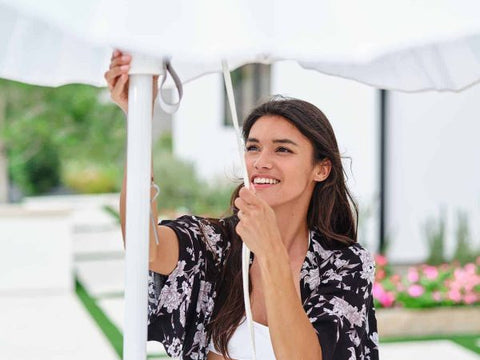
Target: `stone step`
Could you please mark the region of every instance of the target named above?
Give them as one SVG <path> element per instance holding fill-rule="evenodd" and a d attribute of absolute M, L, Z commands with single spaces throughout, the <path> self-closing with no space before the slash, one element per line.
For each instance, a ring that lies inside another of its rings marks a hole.
<path fill-rule="evenodd" d="M 425 359 L 446 360 L 479 360 L 480 356 L 448 340 L 437 340 L 435 341 L 425 341 L 397 343 L 380 344 L 380 359 L 385 360 Z"/>
<path fill-rule="evenodd" d="M 121 231 L 119 226 L 102 231 L 80 232 L 75 232 L 73 235 L 73 252 L 75 255 L 82 254 L 108 253 L 115 252 L 124 253 L 123 241 Z"/>
<path fill-rule="evenodd" d="M 52 295 L 45 294 L 25 297 L 1 295 L 0 300 L 0 359 L 29 360 L 58 360 L 62 359 L 77 360 L 93 359 L 112 360 L 119 360 L 113 349 L 83 306 L 74 294 Z"/>
<path fill-rule="evenodd" d="M 125 274 L 124 269 L 124 259 L 99 259 L 101 260 L 75 262 L 75 267 L 77 276 L 89 294 L 93 297 L 102 296 L 106 294 L 122 294 L 124 291 L 124 278 Z"/>
<path fill-rule="evenodd" d="M 122 296 L 117 298 L 111 298 L 97 299 L 97 303 L 102 310 L 119 329 L 123 332 L 124 318 L 124 300 Z M 165 355 L 166 353 L 162 344 L 158 342 L 154 341 L 148 341 L 147 344 L 147 354 L 158 354 Z"/>

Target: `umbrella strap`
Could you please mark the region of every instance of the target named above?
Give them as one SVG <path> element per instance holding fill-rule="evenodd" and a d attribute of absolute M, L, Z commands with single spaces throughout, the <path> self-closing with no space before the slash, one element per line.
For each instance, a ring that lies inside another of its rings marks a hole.
<path fill-rule="evenodd" d="M 183 88 L 182 83 L 179 77 L 173 68 L 170 62 L 170 59 L 167 58 L 163 60 L 163 74 L 159 89 L 159 93 L 158 100 L 161 107 L 166 113 L 173 114 L 178 110 L 181 100 L 183 96 Z M 164 92 L 163 94 L 164 85 L 166 80 L 169 73 L 174 83 L 177 90 L 178 96 L 178 100 L 175 104 L 168 101 L 164 98 Z"/>
<path fill-rule="evenodd" d="M 157 229 L 157 225 L 158 219 L 155 219 L 152 211 L 150 207 L 150 218 L 154 236 L 156 245 L 158 246 L 159 245 L 159 241 Z M 152 184 L 151 185 L 155 190 L 155 194 L 152 198 L 150 203 L 155 204 L 155 201 L 158 195 L 160 190 L 158 185 L 152 180 Z"/>
<path fill-rule="evenodd" d="M 238 149 L 244 182 L 245 187 L 248 189 L 251 188 L 244 156 L 244 151 L 245 147 L 238 121 L 234 97 L 233 86 L 227 61 L 223 59 L 222 64 L 223 72 L 227 95 L 229 103 L 232 119 L 236 134 Z M 249 292 L 249 275 L 250 255 L 250 251 L 244 242 L 242 245 L 242 271 L 243 289 L 245 310 L 248 327 L 249 327 L 252 347 L 252 360 L 256 360 L 256 353 L 254 331 Z"/>

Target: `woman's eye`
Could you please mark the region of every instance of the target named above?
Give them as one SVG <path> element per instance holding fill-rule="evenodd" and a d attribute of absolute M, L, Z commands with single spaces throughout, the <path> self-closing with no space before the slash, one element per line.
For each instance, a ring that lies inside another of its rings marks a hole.
<path fill-rule="evenodd" d="M 254 145 L 250 145 L 246 147 L 246 150 L 249 151 L 254 151 L 258 150 L 258 147 Z"/>
<path fill-rule="evenodd" d="M 282 152 L 291 153 L 293 152 L 289 149 L 285 147 L 279 147 L 278 149 L 277 147 L 277 152 Z"/>

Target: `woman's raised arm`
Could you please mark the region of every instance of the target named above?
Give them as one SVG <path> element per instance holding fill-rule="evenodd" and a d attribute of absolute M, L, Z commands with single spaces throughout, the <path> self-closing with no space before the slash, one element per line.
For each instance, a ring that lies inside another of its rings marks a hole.
<path fill-rule="evenodd" d="M 174 231 L 168 227 L 155 225 L 155 228 L 150 222 L 149 259 L 149 269 L 158 273 L 167 275 L 173 271 L 178 261 L 179 253 L 178 239 Z M 131 57 L 117 50 L 112 53 L 112 57 L 109 70 L 104 75 L 111 93 L 112 100 L 126 113 L 128 112 L 128 72 L 130 68 Z M 125 169 L 120 199 L 120 216 L 123 239 L 125 244 L 126 180 L 126 165 Z M 156 201 L 152 201 L 151 208 L 151 212 L 156 224 L 157 224 L 158 215 Z M 158 75 L 153 78 L 153 99 L 156 99 Z M 159 244 L 157 245 L 155 240 L 154 231 L 158 233 Z M 152 199 L 154 192 L 152 188 Z"/>
<path fill-rule="evenodd" d="M 161 226 L 157 225 L 158 214 L 156 200 L 151 201 L 151 213 L 155 222 L 155 229 L 153 226 L 151 221 L 150 223 L 149 248 L 149 269 L 155 272 L 166 275 L 170 274 L 175 268 L 177 264 L 179 256 L 179 245 L 176 233 L 170 228 L 166 226 Z M 120 216 L 123 239 L 125 245 L 126 199 L 126 165 L 125 168 L 120 200 Z M 158 246 L 156 243 L 154 231 L 157 231 L 159 242 Z M 152 199 L 155 194 L 155 189 L 152 188 L 151 197 Z"/>

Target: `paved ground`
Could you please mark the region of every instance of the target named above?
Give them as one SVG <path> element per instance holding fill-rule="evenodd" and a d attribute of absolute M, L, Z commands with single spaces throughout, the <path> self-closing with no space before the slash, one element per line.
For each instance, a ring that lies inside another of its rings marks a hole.
<path fill-rule="evenodd" d="M 24 296 L 0 296 L 0 359 L 11 360 L 82 360 L 89 359 L 118 360 L 117 356 L 108 342 L 83 307 L 74 294 L 39 294 Z"/>
<path fill-rule="evenodd" d="M 0 359 L 16 360 L 31 359 L 41 360 L 86 359 L 116 360 L 118 357 L 87 311 L 82 306 L 74 294 L 38 294 L 34 296 L 0 296 Z M 106 315 L 120 330 L 123 326 L 123 307 L 124 271 L 123 248 L 119 229 L 111 218 L 103 215 L 100 204 L 96 209 L 79 205 L 75 219 L 73 245 L 75 260 L 74 266 L 79 278 L 90 295 L 96 299 L 97 303 Z M 480 360 L 480 356 L 452 342 L 443 340 L 437 341 L 381 344 L 380 355 L 381 360 L 420 359 L 451 360 Z M 164 353 L 162 345 L 157 343 L 149 343 L 147 349 L 148 353 L 158 355 Z"/>

